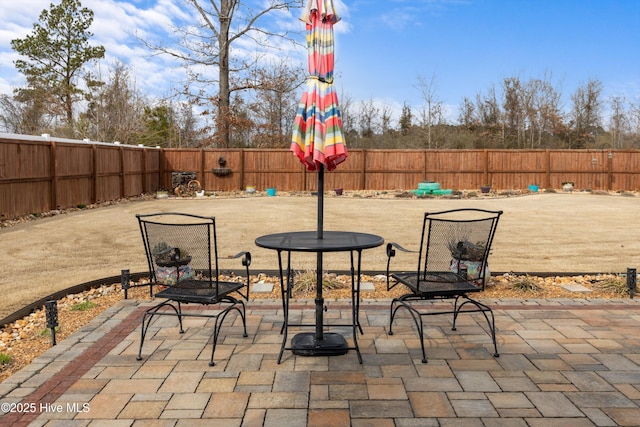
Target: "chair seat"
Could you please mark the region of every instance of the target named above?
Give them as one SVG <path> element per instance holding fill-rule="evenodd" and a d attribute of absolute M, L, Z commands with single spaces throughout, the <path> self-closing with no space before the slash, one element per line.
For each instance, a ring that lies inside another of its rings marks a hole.
<path fill-rule="evenodd" d="M 182 303 L 190 303 L 213 304 L 220 302 L 225 296 L 246 286 L 244 283 L 232 282 L 218 282 L 218 288 L 216 293 L 215 284 L 208 280 L 185 280 L 176 285 L 170 286 L 155 294 L 156 297 L 163 298 Z"/>
<path fill-rule="evenodd" d="M 417 296 L 424 298 L 445 298 L 457 296 L 472 292 L 480 292 L 482 289 L 477 286 L 473 281 L 464 280 L 457 274 L 450 272 L 430 272 L 425 275 L 421 273 L 419 279 L 417 273 L 413 272 L 405 272 L 401 273 L 393 273 L 391 277 L 408 287 Z"/>

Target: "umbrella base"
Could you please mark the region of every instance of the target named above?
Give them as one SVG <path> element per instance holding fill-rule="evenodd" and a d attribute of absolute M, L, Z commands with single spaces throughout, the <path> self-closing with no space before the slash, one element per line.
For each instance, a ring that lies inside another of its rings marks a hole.
<path fill-rule="evenodd" d="M 343 355 L 348 352 L 348 347 L 345 338 L 341 335 L 337 333 L 323 333 L 323 340 L 317 340 L 315 334 L 316 333 L 301 333 L 296 335 L 292 338 L 291 347 L 293 354 L 303 356 L 326 356 Z"/>

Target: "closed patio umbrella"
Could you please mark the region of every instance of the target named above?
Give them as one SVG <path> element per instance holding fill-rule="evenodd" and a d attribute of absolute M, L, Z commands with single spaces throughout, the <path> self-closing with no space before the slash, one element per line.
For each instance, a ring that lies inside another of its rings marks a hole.
<path fill-rule="evenodd" d="M 306 24 L 306 39 L 308 55 L 308 65 L 309 77 L 299 105 L 294 125 L 291 149 L 310 171 L 318 171 L 323 167 L 330 171 L 347 158 L 347 152 L 342 127 L 342 123 L 337 94 L 333 87 L 334 59 L 334 42 L 333 25 L 340 20 L 334 9 L 333 0 L 309 0 L 305 12 L 301 18 Z"/>
<path fill-rule="evenodd" d="M 298 157 L 308 170 L 318 172 L 317 239 L 323 239 L 324 181 L 324 170 L 332 171 L 347 158 L 347 151 L 342 128 L 342 122 L 337 95 L 333 87 L 334 59 L 334 40 L 333 25 L 340 20 L 334 9 L 333 0 L 308 0 L 302 19 L 306 24 L 306 37 L 309 75 L 304 93 L 301 98 L 294 123 L 291 150 Z M 318 251 L 317 256 L 316 286 L 317 290 L 316 305 L 316 334 L 298 334 L 300 340 L 292 345 L 300 347 L 301 354 L 327 354 L 335 351 L 335 354 L 344 354 L 347 345 L 339 334 L 323 334 L 323 306 L 322 287 L 323 253 Z"/>
<path fill-rule="evenodd" d="M 322 239 L 323 223 L 324 169 L 332 171 L 347 158 L 347 150 L 342 129 L 342 123 L 337 94 L 333 86 L 334 60 L 334 42 L 333 25 L 340 20 L 334 9 L 333 0 L 308 0 L 304 14 L 301 18 L 306 24 L 306 35 L 309 77 L 299 105 L 294 123 L 291 150 L 301 161 L 309 171 L 318 171 L 318 237 Z"/>

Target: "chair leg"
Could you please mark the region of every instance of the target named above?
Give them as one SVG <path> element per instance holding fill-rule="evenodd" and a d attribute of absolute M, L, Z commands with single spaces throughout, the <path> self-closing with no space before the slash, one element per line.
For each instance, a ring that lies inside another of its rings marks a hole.
<path fill-rule="evenodd" d="M 427 363 L 428 361 L 426 356 L 426 352 L 424 342 L 424 327 L 421 314 L 414 308 L 409 304 L 404 301 L 400 298 L 396 298 L 392 300 L 391 307 L 389 330 L 389 335 L 393 335 L 392 329 L 393 321 L 398 310 L 403 307 L 408 310 L 416 326 L 417 330 L 420 340 L 422 355 L 422 363 Z"/>
<path fill-rule="evenodd" d="M 184 330 L 182 320 L 183 319 L 181 307 L 181 303 L 179 302 L 177 302 L 177 315 L 179 323 L 179 330 L 180 334 L 184 334 Z"/>
<path fill-rule="evenodd" d="M 232 305 L 228 307 L 223 311 L 215 317 L 215 322 L 214 327 L 212 348 L 211 357 L 209 364 L 209 366 L 215 366 L 214 357 L 215 352 L 220 331 L 225 318 L 233 310 L 237 310 L 242 320 L 243 326 L 243 337 L 248 337 L 246 326 L 246 317 L 245 306 L 242 301 L 234 301 Z M 242 308 L 237 307 L 237 304 L 241 304 Z"/>
<path fill-rule="evenodd" d="M 158 311 L 164 307 L 169 306 L 175 311 L 178 318 L 179 319 L 180 333 L 184 333 L 182 325 L 182 321 L 181 310 L 178 302 L 178 308 L 171 304 L 168 300 L 145 311 L 142 318 L 141 337 L 138 355 L 136 359 L 138 361 L 142 360 L 142 350 L 144 341 L 149 327 L 154 316 Z"/>
<path fill-rule="evenodd" d="M 136 360 L 141 361 L 142 359 L 142 351 L 143 345 L 148 327 L 152 317 L 154 316 L 150 315 L 148 311 L 146 311 L 143 315 L 142 321 L 141 332 L 141 336 L 139 348 L 139 352 L 136 358 Z M 149 316 L 149 321 L 146 325 L 145 323 L 146 318 L 147 320 L 147 316 Z"/>
<path fill-rule="evenodd" d="M 455 301 L 454 310 L 454 317 L 452 330 L 456 331 L 456 320 L 459 313 L 463 312 L 481 312 L 487 322 L 494 347 L 494 357 L 499 357 L 499 353 L 497 347 L 495 320 L 494 313 L 490 307 L 476 300 L 466 297 L 464 302 L 463 302 L 458 306 L 458 296 Z M 470 302 L 478 308 L 475 310 L 469 310 L 463 311 L 462 307 Z M 488 314 L 488 313 L 490 314 L 490 319 Z"/>

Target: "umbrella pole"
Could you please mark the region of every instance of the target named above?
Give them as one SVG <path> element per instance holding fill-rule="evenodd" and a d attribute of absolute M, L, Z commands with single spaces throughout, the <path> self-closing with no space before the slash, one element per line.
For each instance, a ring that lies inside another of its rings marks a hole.
<path fill-rule="evenodd" d="M 323 224 L 324 202 L 324 165 L 320 163 L 318 173 L 318 195 L 317 218 L 317 239 L 323 239 Z"/>
<path fill-rule="evenodd" d="M 344 337 L 339 333 L 332 332 L 324 334 L 324 302 L 322 285 L 323 283 L 323 253 L 320 249 L 317 254 L 316 288 L 315 311 L 315 333 L 309 332 L 300 333 L 293 337 L 291 344 L 291 349 L 294 354 L 306 356 L 325 356 L 342 355 L 348 353 L 348 346 Z M 323 239 L 324 187 L 324 165 L 320 164 L 318 172 L 318 191 L 317 200 L 318 204 L 317 219 L 317 240 Z"/>
<path fill-rule="evenodd" d="M 316 305 L 316 340 L 320 341 L 324 339 L 323 332 L 323 313 L 324 299 L 322 294 L 323 274 L 323 253 L 319 251 L 317 255 L 316 286 L 316 297 L 315 301 Z M 317 239 L 323 239 L 324 190 L 324 164 L 319 164 L 318 177 L 317 200 L 318 204 L 317 209 Z"/>

